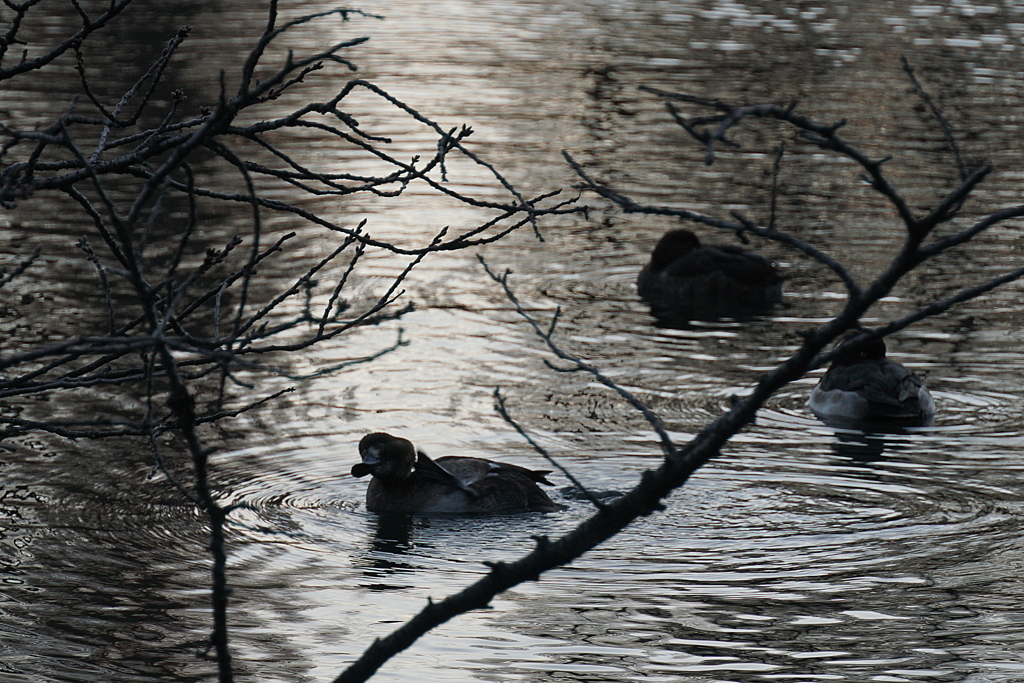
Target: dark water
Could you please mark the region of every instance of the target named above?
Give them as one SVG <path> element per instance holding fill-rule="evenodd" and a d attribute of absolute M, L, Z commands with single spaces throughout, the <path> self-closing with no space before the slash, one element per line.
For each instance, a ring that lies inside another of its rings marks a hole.
<path fill-rule="evenodd" d="M 458 617 L 383 668 L 379 681 L 1024 681 L 1024 513 L 1019 483 L 1024 469 L 1024 382 L 1019 284 L 904 331 L 890 343 L 891 355 L 926 376 L 939 410 L 934 429 L 884 438 L 837 434 L 814 419 L 803 405 L 818 373 L 787 387 L 657 516 L 644 520 L 577 562 L 500 597 L 491 610 Z M 943 136 L 912 90 L 898 60 L 905 55 L 956 131 L 968 163 L 989 162 L 995 170 L 955 224 L 1021 201 L 1024 3 L 839 3 L 565 2 L 364 3 L 386 20 L 329 21 L 292 41 L 301 51 L 360 34 L 373 39 L 349 54 L 366 77 L 445 126 L 473 125 L 478 150 L 526 194 L 571 186 L 576 180 L 559 155 L 564 148 L 598 177 L 644 201 L 767 220 L 772 153 L 782 135 L 789 150 L 780 175 L 779 226 L 846 261 L 863 281 L 883 267 L 901 233 L 891 209 L 856 179 L 857 169 L 795 139 L 778 124 L 755 122 L 735 134 L 743 150 L 724 152 L 710 169 L 656 99 L 636 89 L 639 84 L 746 103 L 798 101 L 799 111 L 826 122 L 848 119 L 843 135 L 877 157 L 893 155 L 887 172 L 920 212 L 958 182 Z M 481 561 L 512 558 L 532 547 L 531 535 L 564 533 L 590 513 L 582 501 L 557 515 L 486 519 L 427 519 L 387 525 L 363 508 L 364 483 L 347 476 L 361 434 L 382 429 L 407 436 L 432 455 L 475 453 L 541 468 L 541 460 L 493 410 L 493 388 L 501 387 L 513 415 L 585 482 L 597 488 L 628 488 L 660 456 L 650 426 L 612 394 L 584 376 L 555 374 L 542 363 L 548 354 L 469 253 L 430 256 L 405 287 L 415 312 L 321 348 L 293 369 L 301 373 L 390 346 L 401 328 L 410 344 L 367 365 L 308 382 L 269 410 L 232 421 L 206 436 L 223 448 L 214 460 L 214 479 L 224 499 L 243 503 L 229 534 L 232 644 L 242 680 L 307 681 L 331 679 L 376 636 L 388 633 L 425 603 L 461 589 L 487 570 Z M 157 476 L 143 446 L 59 442 L 25 437 L 0 455 L 0 681 L 210 680 L 216 669 L 196 656 L 208 632 L 206 536 L 201 518 Z M 560 342 L 647 401 L 683 442 L 796 347 L 799 333 L 841 307 L 843 286 L 819 266 L 774 244 L 756 244 L 791 274 L 784 303 L 771 317 L 661 329 L 636 297 L 632 280 L 670 220 L 627 216 L 584 194 L 592 214 L 542 223 L 544 244 L 524 230 L 480 251 L 495 269 L 511 268 L 518 297 L 541 318 L 562 307 Z M 88 225 L 69 221 L 60 199 L 39 196 L 4 227 L 4 266 L 38 243 L 49 269 L 4 290 L 6 348 L 56 337 L 95 320 L 74 303 L 96 287 L 72 244 Z M 197 105 L 216 97 L 216 68 L 235 69 L 264 20 L 247 5 L 170 3 L 138 8 L 131 29 L 98 37 L 94 61 L 120 86 L 118 65 L 148 60 L 182 22 L 194 27 L 174 76 Z M 1015 221 L 920 269 L 864 321 L 880 324 L 970 283 L 1021 265 L 1021 221 Z M 479 215 L 414 186 L 403 198 L 320 202 L 316 207 L 395 241 L 423 242 L 443 225 L 472 226 Z M 430 153 L 430 138 L 411 132 L 379 100 L 360 94 L 348 110 L 409 155 Z M 77 86 L 69 77 L 66 92 L 5 91 L 1 108 L 36 121 L 60 111 Z M 132 399 L 98 391 L 84 403 L 19 404 L 24 417 L 133 408 Z M 371 251 L 357 273 L 357 293 L 380 292 L 407 261 Z M 493 180 L 471 172 L 457 180 L 481 196 L 502 196 Z M 329 99 L 342 82 L 310 80 L 309 99 Z M 307 232 L 304 253 L 319 255 L 331 247 Z"/>

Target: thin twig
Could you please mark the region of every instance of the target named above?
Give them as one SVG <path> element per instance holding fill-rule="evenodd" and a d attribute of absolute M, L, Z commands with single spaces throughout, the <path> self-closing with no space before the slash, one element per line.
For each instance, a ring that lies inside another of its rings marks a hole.
<path fill-rule="evenodd" d="M 115 317 L 109 281 L 102 264 L 89 243 L 87 238 L 84 235 L 79 241 L 77 246 L 84 251 L 90 261 L 95 267 L 99 276 L 104 294 L 108 317 L 108 333 L 113 337 L 116 329 Z"/>
<path fill-rule="evenodd" d="M 0 288 L 4 287 L 27 270 L 38 258 L 41 252 L 41 248 L 37 247 L 30 256 L 24 259 L 9 273 L 4 273 L 0 270 Z"/>
<path fill-rule="evenodd" d="M 495 410 L 543 457 L 566 476 L 576 489 L 581 492 L 596 508 L 600 509 L 604 508 L 604 503 L 576 478 L 571 472 L 552 456 L 523 429 L 509 414 L 505 404 L 505 399 L 501 396 L 500 388 L 496 387 L 493 393 L 495 400 Z"/>
<path fill-rule="evenodd" d="M 953 154 L 959 172 L 959 176 L 962 181 L 967 178 L 967 170 L 958 144 L 946 119 L 916 77 L 914 70 L 905 56 L 901 55 L 900 57 L 904 70 L 922 99 L 928 107 L 939 124 Z"/>
<path fill-rule="evenodd" d="M 524 309 L 508 283 L 508 278 L 511 273 L 507 270 L 502 276 L 492 271 L 483 257 L 477 253 L 478 260 L 490 278 L 501 286 L 506 296 L 521 316 L 528 322 L 535 332 L 547 345 L 554 355 L 573 364 L 579 370 L 587 372 L 600 382 L 617 393 L 642 415 L 651 426 L 659 438 L 663 452 L 667 457 L 675 452 L 675 447 L 670 437 L 663 427 L 660 419 L 648 407 L 593 366 L 566 352 L 555 344 L 550 334 L 544 331 L 536 320 Z"/>

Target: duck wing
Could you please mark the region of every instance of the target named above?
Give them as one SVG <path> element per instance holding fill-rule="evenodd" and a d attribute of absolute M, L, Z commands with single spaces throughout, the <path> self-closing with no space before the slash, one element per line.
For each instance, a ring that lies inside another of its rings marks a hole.
<path fill-rule="evenodd" d="M 462 490 L 471 496 L 476 497 L 479 493 L 472 488 L 461 478 L 430 458 L 423 451 L 418 451 L 415 467 L 415 473 L 429 480 Z M 449 457 L 440 460 L 450 460 L 453 458 Z"/>
<path fill-rule="evenodd" d="M 555 485 L 546 479 L 546 475 L 550 474 L 552 470 L 533 470 L 523 467 L 511 464 L 491 462 L 491 473 L 515 473 L 526 477 L 535 482 L 552 486 Z"/>
<path fill-rule="evenodd" d="M 548 512 L 563 510 L 565 506 L 555 503 L 538 487 L 537 483 L 552 484 L 544 477 L 551 471 L 535 471 L 520 466 L 492 461 L 480 458 L 449 456 L 437 459 L 439 464 L 476 492 L 475 504 L 479 505 L 484 511 L 525 510 Z"/>
<path fill-rule="evenodd" d="M 460 480 L 463 484 L 471 486 L 475 485 L 486 477 L 499 477 L 503 475 L 513 474 L 524 477 L 530 481 L 552 485 L 545 477 L 551 470 L 535 471 L 516 465 L 497 462 L 481 458 L 457 456 L 446 456 L 441 458 L 435 463 Z"/>
<path fill-rule="evenodd" d="M 920 416 L 923 409 L 920 399 L 920 392 L 923 386 L 922 380 L 906 367 L 888 359 L 878 359 L 830 369 L 821 382 L 821 390 L 826 391 L 854 392 L 867 401 L 870 407 L 869 417 L 896 419 Z"/>
<path fill-rule="evenodd" d="M 522 509 L 539 512 L 554 512 L 567 509 L 567 507 L 553 501 L 537 484 L 531 477 L 533 471 L 513 466 L 497 468 L 492 472 L 472 485 L 480 491 L 480 501 L 489 501 L 491 506 L 496 509 Z"/>
<path fill-rule="evenodd" d="M 751 286 L 770 286 L 781 282 L 783 278 L 778 272 L 773 262 L 760 255 L 733 245 L 716 245 L 700 247 L 674 260 L 664 271 L 667 276 L 681 278 L 697 276 L 705 276 L 715 273 L 722 273 L 734 281 Z"/>

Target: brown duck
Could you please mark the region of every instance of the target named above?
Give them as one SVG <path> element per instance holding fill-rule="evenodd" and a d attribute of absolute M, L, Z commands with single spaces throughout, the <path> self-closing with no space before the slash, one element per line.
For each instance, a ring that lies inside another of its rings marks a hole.
<path fill-rule="evenodd" d="M 464 514 L 485 514 L 527 512 L 555 512 L 566 508 L 551 500 L 537 483 L 552 485 L 544 478 L 548 471 L 536 471 L 514 465 L 473 457 L 447 456 L 433 460 L 421 451 L 417 452 L 411 441 L 384 433 L 373 433 L 362 437 L 359 446 L 361 462 L 352 467 L 351 473 L 355 478 L 372 474 L 366 497 L 367 510 L 378 513 Z"/>
<path fill-rule="evenodd" d="M 685 228 L 668 232 L 661 238 L 653 251 L 649 262 L 638 275 L 637 286 L 639 295 L 653 307 L 662 309 L 681 308 L 705 309 L 762 308 L 781 302 L 784 276 L 780 274 L 775 263 L 761 255 L 734 245 L 702 245 L 695 234 Z"/>

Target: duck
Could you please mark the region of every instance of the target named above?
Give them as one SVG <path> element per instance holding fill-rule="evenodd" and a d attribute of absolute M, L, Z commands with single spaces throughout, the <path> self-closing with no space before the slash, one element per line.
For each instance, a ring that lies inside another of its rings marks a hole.
<path fill-rule="evenodd" d="M 550 471 L 537 471 L 518 466 L 475 457 L 445 456 L 434 460 L 415 448 L 409 440 L 382 432 L 362 436 L 358 449 L 362 460 L 351 468 L 351 475 L 357 478 L 372 474 L 366 493 L 366 509 L 375 513 L 438 514 L 494 514 L 528 512 L 556 512 L 567 508 L 550 499 L 538 484 L 553 485 L 546 478 Z"/>
<path fill-rule="evenodd" d="M 784 279 L 775 262 L 761 255 L 735 245 L 715 244 L 703 245 L 694 233 L 685 229 L 676 229 L 665 233 L 654 248 L 649 262 L 639 273 L 636 284 L 639 295 L 654 308 L 663 309 L 682 308 L 705 309 L 763 309 L 782 301 L 782 292 Z"/>
<path fill-rule="evenodd" d="M 855 426 L 864 424 L 902 426 L 927 426 L 931 424 L 935 414 L 934 400 L 920 377 L 901 364 L 886 357 L 886 346 L 883 340 L 855 330 L 836 347 L 830 367 L 812 391 L 808 403 L 810 411 L 827 424 L 846 426 Z"/>

